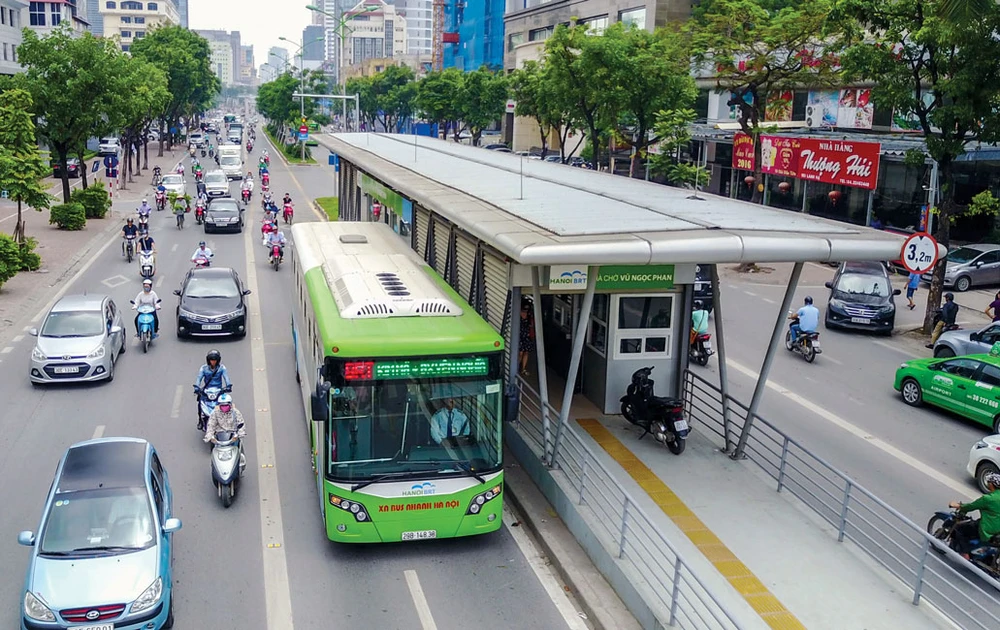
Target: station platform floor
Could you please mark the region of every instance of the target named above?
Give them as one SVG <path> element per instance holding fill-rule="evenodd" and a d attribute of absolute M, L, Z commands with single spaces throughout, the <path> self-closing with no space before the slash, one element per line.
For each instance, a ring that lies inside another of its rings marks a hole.
<path fill-rule="evenodd" d="M 574 395 L 569 419 L 575 430 L 676 547 L 694 567 L 701 578 L 716 589 L 751 628 L 807 628 L 815 630 L 916 630 L 954 627 L 925 602 L 914 607 L 908 588 L 850 544 L 838 543 L 836 531 L 787 493 L 776 492 L 772 481 L 748 461 L 734 461 L 694 427 L 683 454 L 675 455 L 649 435 L 639 441 L 642 431 L 619 416 L 606 416 L 583 395 Z M 551 406 L 559 409 L 565 381 L 550 369 L 547 373 Z M 525 381 L 537 390 L 537 376 L 532 373 Z"/>

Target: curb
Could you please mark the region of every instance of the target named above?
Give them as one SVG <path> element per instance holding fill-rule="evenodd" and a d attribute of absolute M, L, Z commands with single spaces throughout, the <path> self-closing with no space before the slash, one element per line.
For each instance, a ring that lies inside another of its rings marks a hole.
<path fill-rule="evenodd" d="M 322 221 L 329 221 L 329 218 L 324 209 L 314 200 L 311 203 L 315 212 L 320 216 Z"/>

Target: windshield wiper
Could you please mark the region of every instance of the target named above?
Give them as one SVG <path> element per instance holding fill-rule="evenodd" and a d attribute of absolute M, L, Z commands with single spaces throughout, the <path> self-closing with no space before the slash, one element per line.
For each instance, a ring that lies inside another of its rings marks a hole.
<path fill-rule="evenodd" d="M 445 464 L 457 467 L 468 476 L 471 476 L 481 483 L 485 484 L 486 480 L 472 468 L 468 460 L 432 460 L 429 462 L 438 466 L 438 468 Z"/>
<path fill-rule="evenodd" d="M 90 552 L 119 551 L 134 551 L 142 549 L 138 547 L 114 546 L 93 546 L 91 547 L 85 547 L 75 548 L 66 554 L 74 554 Z"/>
<path fill-rule="evenodd" d="M 408 470 L 406 471 L 398 471 L 377 475 L 365 481 L 360 482 L 352 486 L 351 491 L 355 492 L 367 486 L 387 479 L 404 478 L 419 473 L 427 472 L 428 471 L 416 470 Z"/>

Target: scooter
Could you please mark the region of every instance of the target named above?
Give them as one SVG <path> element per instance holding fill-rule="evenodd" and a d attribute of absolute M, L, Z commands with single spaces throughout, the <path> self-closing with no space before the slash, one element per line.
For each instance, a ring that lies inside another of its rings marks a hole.
<path fill-rule="evenodd" d="M 286 203 L 283 208 L 282 214 L 284 222 L 287 224 L 291 224 L 293 220 L 294 210 L 290 203 Z"/>
<path fill-rule="evenodd" d="M 125 247 L 125 252 L 127 263 L 131 263 L 134 257 L 135 253 L 135 243 L 136 237 L 132 236 L 126 236 L 125 239 L 126 240 Z"/>
<path fill-rule="evenodd" d="M 201 157 L 206 157 L 207 153 L 206 148 L 205 150 L 204 148 L 200 150 L 200 153 Z"/>
<path fill-rule="evenodd" d="M 139 253 L 139 266 L 140 276 L 144 279 L 152 279 L 155 274 L 155 256 L 152 250 L 141 250 Z"/>
<path fill-rule="evenodd" d="M 214 253 L 213 253 L 211 257 L 198 257 L 194 261 L 195 268 L 205 268 L 211 266 L 211 258 L 214 257 Z"/>
<path fill-rule="evenodd" d="M 149 229 L 148 221 L 149 219 L 148 215 L 143 214 L 139 214 L 138 217 L 138 224 L 137 224 L 140 235 L 148 235 Z"/>
<path fill-rule="evenodd" d="M 271 244 L 270 249 L 269 262 L 277 272 L 283 259 L 283 254 L 281 246 L 277 244 Z"/>
<path fill-rule="evenodd" d="M 244 203 L 248 203 L 251 198 L 251 191 L 247 188 L 243 188 L 241 191 L 241 198 Z"/>
<path fill-rule="evenodd" d="M 800 331 L 794 343 L 791 341 L 791 330 L 786 331 L 785 345 L 786 349 L 800 354 L 808 363 L 812 363 L 817 355 L 823 353 L 818 338 L 820 333 L 815 331 L 810 332 Z M 791 318 L 791 325 L 800 323 L 798 318 Z"/>
<path fill-rule="evenodd" d="M 155 196 L 155 205 L 157 211 L 162 211 L 165 209 L 166 201 L 166 195 L 158 191 Z"/>
<path fill-rule="evenodd" d="M 154 314 L 155 308 L 144 304 L 143 306 L 138 308 L 138 332 L 140 340 L 142 344 L 144 353 L 148 352 L 148 348 L 152 341 L 157 335 L 154 331 Z M 156 300 L 158 305 L 163 300 Z M 135 301 L 132 299 L 131 304 L 135 305 Z"/>
<path fill-rule="evenodd" d="M 225 388 L 215 387 L 200 388 L 195 386 L 194 392 L 197 400 L 197 408 L 198 418 L 197 429 L 203 433 L 206 429 L 208 419 L 215 407 L 218 397 L 225 392 L 231 392 L 232 386 L 230 385 Z"/>
<path fill-rule="evenodd" d="M 711 335 L 708 333 L 703 333 L 696 336 L 694 343 L 689 346 L 689 357 L 690 361 L 694 362 L 701 366 L 706 366 L 710 356 L 714 354 L 711 343 Z"/>
<path fill-rule="evenodd" d="M 202 201 L 196 201 L 195 214 L 196 224 L 200 225 L 204 222 L 205 212 L 205 207 Z"/>
<path fill-rule="evenodd" d="M 658 442 L 665 444 L 672 453 L 681 454 L 685 448 L 687 435 L 691 432 L 689 426 L 683 416 L 683 401 L 675 398 L 654 396 L 654 381 L 649 377 L 654 367 L 643 367 L 633 373 L 631 383 L 627 389 L 627 394 L 620 399 L 622 415 L 632 424 L 645 430 L 639 439 L 651 433 Z"/>
<path fill-rule="evenodd" d="M 973 549 L 969 553 L 971 563 L 995 579 L 1000 579 L 1000 536 L 995 536 L 989 541 L 983 541 L 977 540 L 971 541 Z M 953 535 L 957 525 L 973 520 L 968 516 L 954 512 L 943 512 L 936 512 L 929 521 L 927 527 L 927 532 L 958 553 L 958 545 Z"/>
<path fill-rule="evenodd" d="M 266 172 L 261 175 L 261 179 L 262 187 L 269 187 L 269 173 Z"/>
<path fill-rule="evenodd" d="M 242 440 L 236 436 L 245 424 L 239 423 L 236 432 L 222 431 L 216 433 L 212 442 L 211 465 L 213 481 L 217 489 L 219 498 L 226 509 L 230 507 L 236 495 L 239 482 L 245 474 L 246 464 L 246 458 L 243 452 Z"/>

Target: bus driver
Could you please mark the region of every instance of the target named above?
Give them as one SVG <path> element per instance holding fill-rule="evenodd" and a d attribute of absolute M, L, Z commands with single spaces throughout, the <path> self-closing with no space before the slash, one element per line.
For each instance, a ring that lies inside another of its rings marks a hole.
<path fill-rule="evenodd" d="M 437 444 L 441 444 L 443 440 L 457 436 L 468 436 L 470 431 L 467 416 L 460 410 L 455 408 L 455 401 L 452 397 L 445 400 L 445 405 L 432 416 L 430 432 L 432 438 Z"/>

